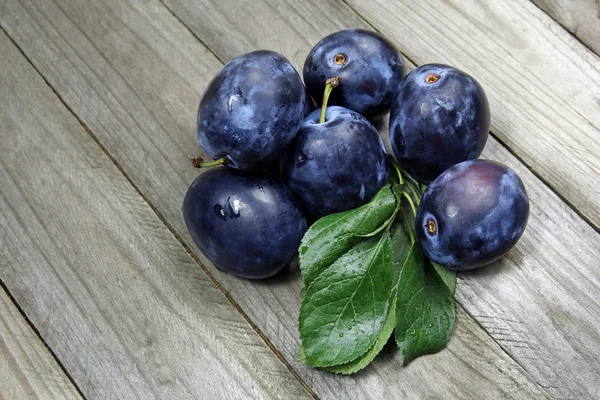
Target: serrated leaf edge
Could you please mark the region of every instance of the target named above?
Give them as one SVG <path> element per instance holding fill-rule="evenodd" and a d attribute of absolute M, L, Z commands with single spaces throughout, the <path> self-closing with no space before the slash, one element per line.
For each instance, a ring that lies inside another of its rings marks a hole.
<path fill-rule="evenodd" d="M 390 302 L 388 308 L 388 314 L 383 327 L 372 346 L 362 355 L 356 359 L 340 365 L 324 368 L 326 371 L 342 375 L 350 375 L 358 372 L 371 364 L 387 343 L 394 332 L 395 326 L 395 311 L 397 290 L 394 288 L 390 298 Z M 358 368 L 347 370 L 341 370 L 350 364 L 357 363 L 362 358 L 372 351 L 372 350 L 379 345 L 379 349 L 367 363 L 363 365 L 361 364 Z M 389 333 L 385 331 L 389 328 Z M 385 337 L 381 336 L 385 334 Z"/>
<path fill-rule="evenodd" d="M 333 263 L 323 267 L 319 273 L 312 277 L 307 273 L 304 264 L 303 266 L 305 250 L 303 253 L 302 248 L 309 248 L 307 242 L 316 240 L 325 230 L 336 226 L 345 222 L 339 219 L 332 223 L 332 224 L 321 227 L 319 231 L 310 238 L 308 238 L 306 233 L 301 240 L 298 253 L 299 259 L 300 270 L 303 281 L 310 283 L 313 281 Z M 386 191 L 395 196 L 389 185 L 383 187 L 369 202 L 359 207 L 349 211 L 341 212 L 343 213 L 347 213 L 346 217 L 348 218 L 366 208 L 369 210 L 366 213 L 356 225 L 361 225 L 366 218 L 368 217 L 376 203 L 376 199 L 383 196 Z M 355 235 L 351 233 L 338 236 L 338 240 L 353 237 L 364 237 L 361 235 Z M 336 213 L 324 217 L 315 223 L 309 230 L 314 228 L 322 219 L 332 218 L 342 213 Z M 389 219 L 389 217 L 384 224 L 385 225 Z M 395 212 L 391 215 L 394 216 Z M 355 246 L 355 243 L 351 248 Z"/>
<path fill-rule="evenodd" d="M 304 355 L 303 360 L 304 360 L 303 364 L 314 367 L 325 369 L 325 368 L 350 363 L 361 357 L 365 354 L 376 344 L 377 338 L 376 338 L 372 345 L 363 352 L 356 356 L 356 357 L 341 364 L 329 364 L 317 365 L 311 364 L 308 360 L 303 344 L 301 344 L 301 350 L 304 351 Z M 391 247 L 391 238 L 389 234 L 390 233 L 386 233 L 379 239 L 377 247 L 378 247 L 380 242 L 381 244 L 383 239 L 387 236 Z M 307 297 L 303 295 L 301 303 L 301 311 L 305 304 L 305 302 L 309 301 Z M 341 258 L 357 246 L 363 242 L 353 245 L 346 253 L 338 258 Z M 301 316 L 302 312 L 300 312 L 298 318 L 298 328 L 300 332 L 301 320 Z M 309 290 L 312 285 L 314 284 L 316 279 L 314 279 L 309 286 L 305 288 L 305 292 Z M 333 264 L 323 270 L 322 273 L 324 273 L 332 267 Z M 386 315 L 389 311 L 390 305 L 388 301 Z M 361 279 L 361 284 L 367 275 L 366 273 Z M 367 269 L 371 268 L 369 266 Z M 386 319 L 387 322 L 387 316 Z M 385 327 L 385 321 L 384 324 Z"/>
<path fill-rule="evenodd" d="M 440 264 L 437 263 L 431 260 L 429 260 L 433 267 L 435 268 L 436 272 L 440 278 L 448 288 L 453 296 L 455 295 L 457 280 L 457 271 L 455 270 L 449 269 Z M 443 277 L 448 273 L 452 274 L 452 281 L 450 282 Z"/>
<path fill-rule="evenodd" d="M 450 319 L 451 323 L 447 340 L 446 339 L 444 347 L 433 351 L 421 352 L 411 352 L 410 356 L 406 356 L 405 347 L 398 341 L 397 330 L 395 330 L 394 338 L 397 346 L 400 350 L 403 358 L 403 366 L 407 365 L 412 361 L 421 356 L 430 354 L 434 354 L 446 347 L 452 337 L 455 325 L 455 307 L 451 307 L 451 313 L 452 315 Z M 443 283 L 442 290 L 447 290 L 451 296 L 454 304 L 454 296 L 447 284 L 439 275 L 436 269 L 436 277 Z M 404 265 L 409 258 L 415 246 L 412 247 L 403 265 L 399 278 L 400 281 L 405 270 Z M 421 288 L 411 297 L 414 297 L 425 289 Z M 422 254 L 423 260 L 431 261 Z M 422 319 L 423 314 L 423 310 L 420 315 Z M 416 341 L 419 342 L 419 336 Z"/>

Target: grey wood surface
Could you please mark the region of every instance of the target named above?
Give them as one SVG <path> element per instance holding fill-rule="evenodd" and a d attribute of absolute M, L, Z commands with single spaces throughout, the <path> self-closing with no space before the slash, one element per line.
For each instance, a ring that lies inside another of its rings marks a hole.
<path fill-rule="evenodd" d="M 159 2 L 138 1 L 120 2 L 114 0 L 92 5 L 75 1 L 47 2 L 41 8 L 38 2 L 5 2 L 0 11 L 0 23 L 69 106 L 87 126 L 169 225 L 195 252 L 181 217 L 181 203 L 186 187 L 197 174 L 188 161 L 198 150 L 195 134 L 195 112 L 202 90 L 221 65 Z M 298 347 L 297 320 L 301 283 L 297 268 L 274 279 L 257 282 L 242 280 L 220 272 L 196 252 L 212 274 L 316 393 L 323 398 L 367 398 L 379 395 L 384 398 L 401 397 L 414 398 L 451 396 L 459 398 L 516 396 L 537 398 L 545 396 L 545 392 L 532 382 L 530 377 L 459 307 L 457 332 L 448 350 L 437 355 L 420 359 L 403 369 L 397 352 L 390 350 L 371 367 L 353 378 L 341 377 L 301 366 L 295 359 Z M 291 35 L 290 44 L 301 38 Z"/>
<path fill-rule="evenodd" d="M 378 397 L 539 398 L 548 394 L 558 398 L 596 398 L 600 396 L 596 382 L 600 381 L 599 348 L 599 236 L 506 149 L 491 139 L 484 156 L 509 164 L 522 176 L 531 197 L 532 213 L 528 229 L 518 246 L 494 267 L 461 275 L 457 295 L 459 303 L 457 331 L 448 349 L 436 355 L 424 357 L 402 370 L 397 352 L 389 347 L 373 366 L 352 378 L 344 378 L 306 368 L 295 361 L 298 344 L 296 322 L 301 284 L 297 270 L 263 282 L 247 282 L 219 272 L 194 249 L 181 218 L 181 200 L 189 182 L 197 175 L 186 158 L 197 154 L 194 128 L 196 107 L 203 89 L 222 64 L 211 53 L 224 61 L 253 48 L 269 48 L 283 52 L 299 67 L 311 46 L 327 33 L 349 26 L 369 26 L 342 2 L 288 2 L 284 1 L 226 2 L 185 2 L 165 0 L 166 5 L 210 48 L 210 52 L 157 1 L 0 1 L 0 24 L 79 118 L 168 225 L 202 261 L 212 275 L 317 395 L 327 398 L 357 398 Z M 544 95 L 583 90 L 589 96 L 590 87 L 562 79 L 550 88 L 523 83 L 514 104 L 492 112 L 503 121 L 527 122 L 539 132 L 549 122 L 537 113 L 520 110 L 515 117 L 512 113 L 532 92 L 546 102 Z M 353 6 L 399 44 L 403 43 L 396 10 L 388 15 L 389 23 L 374 11 Z M 565 31 L 538 11 L 527 15 L 533 27 L 548 30 L 533 36 L 537 40 L 548 35 L 564 39 Z M 446 32 L 462 31 L 480 11 L 480 3 L 444 24 Z M 174 264 L 184 277 L 211 287 L 187 256 Z M 572 119 L 573 104 L 561 104 L 561 117 L 580 130 L 594 113 L 577 112 L 578 118 Z M 207 305 L 176 285 L 178 292 L 163 294 L 175 296 L 179 307 Z M 22 282 L 17 279 L 21 301 L 33 308 L 32 279 Z M 447 55 L 439 46 L 432 50 L 417 47 L 411 58 L 420 62 L 435 53 Z M 115 385 L 105 369 L 89 371 L 96 384 Z M 52 325 L 44 331 L 58 342 L 73 335 Z M 564 131 L 549 133 L 548 145 L 561 149 Z M 225 336 L 225 356 L 234 356 L 239 341 Z M 539 52 L 545 61 L 554 48 L 546 43 Z M 163 241 L 143 244 L 160 253 Z M 495 8 L 489 14 L 502 21 L 507 16 Z M 15 210 L 26 213 L 31 210 L 24 200 Z M 521 37 L 509 29 L 494 34 Z M 467 36 L 465 47 L 452 46 L 454 52 L 469 50 Z M 564 157 L 570 161 L 578 148 L 571 148 Z M 482 83 L 496 92 L 501 83 Z M 563 165 L 571 174 L 579 163 Z M 517 59 L 532 45 L 525 41 Z M 549 183 L 548 171 L 536 170 Z M 495 58 L 481 62 L 491 69 Z M 95 274 L 93 282 L 98 285 L 106 284 Z M 520 147 L 529 139 L 516 138 Z M 147 311 L 148 304 L 139 305 L 138 309 Z M 74 238 L 76 228 L 66 231 Z M 507 141 L 511 151 L 521 154 Z M 558 190 L 564 197 L 568 187 Z M 39 296 L 55 296 L 47 291 Z M 518 14 L 509 19 L 520 21 Z"/>
<path fill-rule="evenodd" d="M 190 255 L 99 146 L 65 107 L 4 33 L 0 32 L 0 124 L 1 139 L 0 144 L 0 275 L 4 283 L 87 398 L 91 399 L 166 398 L 310 398 L 308 392 L 206 275 Z"/>
<path fill-rule="evenodd" d="M 600 2 L 597 0 L 532 0 L 537 6 L 543 10 L 598 55 L 600 55 Z"/>
<path fill-rule="evenodd" d="M 453 65 L 472 74 L 485 88 L 492 112 L 491 131 L 557 192 L 577 209 L 598 229 L 600 225 L 600 188 L 596 181 L 600 171 L 600 59 L 531 2 L 518 0 L 428 0 L 421 2 L 406 0 L 391 1 L 381 0 L 345 0 L 348 4 L 377 29 L 383 32 L 406 54 L 417 64 L 439 62 Z"/>
<path fill-rule="evenodd" d="M 0 399 L 57 399 L 82 399 L 75 387 L 69 380 L 48 350 L 4 291 L 0 289 L 0 376 L 2 380 L 0 387 Z"/>
<path fill-rule="evenodd" d="M 473 272 L 461 274 L 457 292 L 457 300 L 493 338 L 553 396 L 592 398 L 600 396 L 600 330 L 600 236 L 554 194 L 505 148 L 491 137 L 482 156 L 505 163 L 517 171 L 525 183 L 531 199 L 531 214 L 527 230 L 515 249 L 496 266 Z M 252 8 L 244 12 L 244 21 L 262 21 L 260 28 L 280 32 L 276 39 L 270 36 L 268 45 L 286 54 L 287 41 L 297 43 L 292 61 L 299 66 L 313 44 L 330 31 L 335 30 L 347 22 L 350 26 L 369 27 L 351 14 L 350 9 L 322 10 L 323 2 L 288 2 L 286 7 L 273 8 L 269 1 L 255 1 Z M 188 8 L 187 3 L 179 0 L 166 0 L 175 13 L 200 37 L 205 38 L 206 45 L 222 59 L 226 60 L 236 54 L 266 46 L 257 34 L 254 42 L 240 46 L 237 41 L 227 46 L 225 42 L 209 42 L 205 30 L 213 8 L 205 4 L 204 13 L 197 12 L 200 8 Z M 240 19 L 212 36 L 217 37 L 228 34 L 243 36 L 246 31 L 257 29 L 256 24 L 243 24 Z M 298 30 L 304 34 L 304 39 L 297 38 L 298 33 L 288 33 L 293 39 L 286 39 L 286 27 L 303 16 L 309 16 L 313 29 L 322 29 L 319 33 L 302 24 Z M 393 39 L 399 37 L 391 28 L 383 34 Z M 233 3 L 219 2 L 224 10 L 233 7 Z M 385 123 L 379 128 L 384 132 L 389 131 Z M 492 109 L 493 116 L 503 111 Z M 238 29 L 243 33 L 233 33 L 232 29 Z"/>

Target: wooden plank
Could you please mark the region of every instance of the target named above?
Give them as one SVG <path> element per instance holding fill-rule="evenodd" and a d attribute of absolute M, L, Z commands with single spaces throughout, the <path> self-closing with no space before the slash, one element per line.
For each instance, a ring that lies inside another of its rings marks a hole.
<path fill-rule="evenodd" d="M 221 66 L 183 25 L 179 24 L 167 9 L 155 2 L 141 1 L 118 2 L 114 0 L 92 5 L 76 2 L 44 3 L 44 7 L 35 7 L 40 2 L 10 2 L 0 10 L 0 22 L 69 105 L 88 126 L 169 224 L 195 251 L 181 216 L 181 202 L 188 185 L 198 173 L 189 163 L 189 157 L 196 154 L 195 113 L 202 90 Z M 459 308 L 457 332 L 448 350 L 434 356 L 421 358 L 403 370 L 397 351 L 388 351 L 372 367 L 352 378 L 345 378 L 311 369 L 298 363 L 295 356 L 299 346 L 297 327 L 301 281 L 297 268 L 270 280 L 255 282 L 238 279 L 217 270 L 201 254 L 195 252 L 215 277 L 266 335 L 305 381 L 323 398 L 455 397 L 460 398 L 478 397 L 499 398 L 514 396 L 539 398 L 545 394 L 530 378 Z M 288 22 L 257 0 L 255 11 L 282 29 Z M 291 46 L 302 37 L 296 35 L 288 38 Z M 297 17 L 286 9 L 283 14 Z M 349 18 L 353 14 L 346 8 Z"/>
<path fill-rule="evenodd" d="M 532 0 L 533 2 L 598 55 L 600 55 L 600 3 L 596 0 Z"/>
<path fill-rule="evenodd" d="M 4 56 L 0 65 L 0 129 L 2 133 L 0 168 L 0 275 L 19 304 L 87 398 L 310 398 L 309 394 L 203 271 L 97 144 L 63 105 L 5 34 L 0 31 L 0 53 Z"/>
<path fill-rule="evenodd" d="M 0 289 L 0 375 L 3 379 L 0 388 L 0 399 L 82 399 L 75 387 L 69 380 L 48 350 L 4 291 Z"/>
<path fill-rule="evenodd" d="M 598 235 L 501 146 L 492 139 L 485 155 L 514 167 L 523 177 L 532 197 L 533 211 L 528 230 L 518 247 L 502 263 L 502 274 L 486 273 L 476 279 L 466 279 L 471 275 L 465 274 L 465 287 L 459 290 L 458 299 L 498 343 L 529 370 L 539 381 L 556 395 L 567 393 L 597 394 L 597 389 L 591 383 L 599 372 L 595 358 L 600 350 L 598 317 L 600 307 L 592 294 L 598 291 L 598 270 L 579 267 L 598 265 L 599 244 Z M 222 3 L 204 8 L 205 14 L 195 14 L 181 3 L 181 9 L 174 11 L 198 36 L 202 37 L 216 54 L 237 54 L 254 49 L 276 44 L 275 49 L 287 53 L 284 46 L 306 46 L 291 59 L 297 65 L 302 61 L 298 54 L 306 54 L 314 41 L 298 38 L 297 31 L 289 31 L 289 25 L 294 21 L 299 24 L 303 15 L 309 15 L 314 27 L 307 35 L 321 36 L 348 23 L 357 24 L 356 17 L 346 8 L 322 9 L 319 1 L 316 7 L 307 2 L 278 3 L 278 8 L 268 3 L 255 1 L 251 9 L 243 11 L 243 24 L 241 19 L 213 36 L 217 37 L 236 33 L 226 30 L 236 26 L 242 37 L 246 31 L 258 39 L 267 36 L 251 32 L 266 25 L 280 34 L 277 38 L 270 37 L 267 42 L 257 41 L 247 48 L 241 46 L 226 50 L 225 41 L 216 46 L 209 43 L 202 31 L 208 19 L 215 18 L 210 14 L 235 9 L 235 4 Z M 274 290 L 269 284 L 264 288 L 273 292 L 269 295 L 229 281 L 230 277 L 214 272 L 260 328 L 273 342 L 292 363 L 294 362 L 296 339 L 295 325 L 286 325 L 286 318 L 295 322 L 298 287 L 291 294 Z M 316 378 L 301 366 L 293 364 L 320 395 L 333 385 Z M 273 322 L 264 315 L 263 304 L 270 304 L 285 299 L 285 309 L 272 311 L 281 317 Z M 160 209 L 164 208 L 167 214 L 171 208 L 157 193 L 150 200 Z M 166 219 L 190 242 L 178 214 L 176 220 Z M 570 356 L 560 360 L 555 348 L 560 345 L 571 350 Z M 194 115 L 198 94 L 190 96 L 189 115 Z M 562 365 L 567 371 L 557 376 L 549 365 Z M 123 163 L 142 163 L 142 160 L 131 160 L 131 155 L 123 154 Z M 188 144 L 182 148 L 194 148 L 192 134 L 184 138 Z M 587 332 L 590 343 L 580 342 L 580 332 Z M 483 302 L 466 291 L 468 287 L 487 301 Z M 362 393 L 359 388 L 347 388 L 350 394 Z M 188 132 L 194 131 L 193 119 L 189 118 Z M 433 387 L 441 387 L 437 377 Z M 63 90 L 67 93 L 74 89 L 65 86 Z M 547 291 L 541 292 L 538 285 L 543 285 Z M 566 305 L 569 311 L 565 313 L 560 310 Z M 70 76 L 76 71 L 69 71 L 63 76 Z M 557 286 L 555 282 L 564 282 L 565 286 Z M 238 46 L 238 42 L 232 41 L 231 47 Z M 309 12 L 313 6 L 319 11 Z M 323 21 L 315 19 L 323 14 Z M 131 179 L 144 179 L 142 175 Z M 524 345 L 518 341 L 531 342 Z M 290 278 L 279 278 L 285 282 Z"/>
<path fill-rule="evenodd" d="M 532 214 L 527 232 L 515 250 L 501 262 L 501 277 L 492 269 L 462 274 L 457 296 L 459 302 L 495 340 L 529 372 L 552 395 L 558 397 L 599 397 L 600 390 L 596 384 L 600 377 L 600 365 L 597 360 L 600 353 L 599 303 L 595 294 L 599 292 L 600 237 L 493 138 L 489 142 L 483 157 L 503 162 L 519 172 L 529 191 L 532 203 Z M 167 0 L 175 12 L 200 37 L 204 38 L 204 20 L 211 15 L 202 17 L 186 7 L 185 3 L 178 0 Z M 228 50 L 204 41 L 218 55 L 241 53 L 262 45 L 260 41 L 247 48 L 239 47 Z M 281 34 L 276 48 L 285 53 L 285 39 Z M 383 31 L 389 38 L 399 37 L 393 30 Z M 271 24 L 279 18 L 275 14 L 265 19 Z M 255 15 L 265 15 L 268 10 L 260 8 Z M 301 65 L 303 61 L 302 57 L 293 59 L 296 65 Z M 327 20 L 337 19 L 333 13 L 327 13 Z M 343 15 L 338 20 L 351 21 L 351 17 Z M 329 32 L 329 27 L 324 27 L 321 37 Z M 353 26 L 368 27 L 364 22 L 360 25 L 353 22 Z M 388 132 L 385 122 L 380 131 Z M 290 16 L 281 16 L 279 19 L 291 20 Z M 246 29 L 244 24 L 236 25 L 238 29 Z M 245 14 L 245 19 L 252 20 L 252 15 Z M 569 349 L 565 354 L 556 349 Z M 310 47 L 299 53 L 307 54 Z M 310 7 L 307 2 L 303 2 L 304 7 Z M 314 15 L 309 12 L 302 10 L 307 15 Z"/>
<path fill-rule="evenodd" d="M 357 15 L 349 11 L 348 7 L 342 2 L 329 1 L 325 2 L 311 1 L 307 3 L 275 0 L 262 0 L 258 2 L 229 0 L 216 3 L 206 0 L 187 2 L 176 0 L 161 0 L 177 17 L 190 28 L 211 50 L 224 64 L 243 52 L 259 49 L 275 50 L 285 55 L 300 73 L 309 49 L 323 37 L 323 32 L 331 33 L 345 28 L 364 26 L 364 21 Z"/>
<path fill-rule="evenodd" d="M 348 2 L 367 17 L 374 12 L 383 22 L 382 28 L 389 28 L 389 36 L 406 55 L 418 62 L 445 62 L 466 69 L 483 83 L 491 102 L 493 132 L 560 194 L 578 209 L 596 228 L 600 228 L 600 189 L 594 180 L 600 171 L 600 62 L 534 7 L 496 2 L 492 5 L 482 2 L 449 2 L 425 4 L 410 2 L 410 7 L 383 1 L 381 7 L 371 7 L 368 1 L 363 4 L 359 0 Z M 224 63 L 242 52 L 258 48 L 270 48 L 286 54 L 300 71 L 308 50 L 326 34 L 347 27 L 371 28 L 358 15 L 349 13 L 342 3 L 326 4 L 315 2 L 296 4 L 290 2 L 264 1 L 261 6 L 244 2 L 222 2 L 216 5 L 205 2 L 184 2 L 180 0 L 163 0 L 201 38 Z M 435 38 L 421 26 L 419 13 L 427 14 L 432 28 L 437 29 Z M 428 14 L 430 10 L 440 10 L 438 15 L 448 15 L 446 9 L 453 10 L 451 24 L 438 24 L 437 13 Z M 465 29 L 461 25 L 472 25 L 480 13 L 492 22 L 471 27 L 478 33 Z M 286 22 L 277 24 L 257 13 L 257 8 Z M 523 31 L 509 29 L 516 24 L 527 26 Z M 493 25 L 508 27 L 509 35 L 506 29 L 487 29 Z M 487 40 L 485 46 L 478 40 L 481 36 Z M 344 19 L 330 18 L 343 13 Z M 288 37 L 296 37 L 295 42 L 289 42 Z M 240 12 L 226 12 L 233 8 Z"/>
<path fill-rule="evenodd" d="M 490 2 L 478 0 L 428 0 L 424 2 L 378 0 L 374 2 L 359 0 L 349 0 L 346 2 L 376 28 L 393 40 L 403 52 L 418 64 L 440 62 L 453 65 L 471 73 L 485 88 L 492 112 L 491 131 L 509 148 L 584 216 L 596 229 L 600 229 L 600 186 L 596 183 L 600 171 L 600 60 L 531 2 L 516 0 L 506 0 Z"/>

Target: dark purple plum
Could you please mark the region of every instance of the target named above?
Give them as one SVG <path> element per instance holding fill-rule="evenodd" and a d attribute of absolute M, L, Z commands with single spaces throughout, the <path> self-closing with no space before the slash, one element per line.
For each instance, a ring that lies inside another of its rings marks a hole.
<path fill-rule="evenodd" d="M 424 193 L 417 213 L 415 225 L 416 235 L 426 255 L 434 261 L 449 268 L 463 270 L 481 267 L 498 259 L 514 246 L 525 230 L 529 213 L 529 201 L 523 183 L 513 170 L 499 163 L 485 160 L 471 160 L 457 164 L 444 172 L 430 184 Z"/>
<path fill-rule="evenodd" d="M 303 203 L 307 212 L 316 217 L 322 216 L 355 208 L 369 201 L 388 180 L 389 170 L 389 163 L 383 142 L 374 127 L 361 115 L 351 110 L 337 106 L 330 106 L 326 112 L 326 122 L 319 124 L 320 110 L 313 111 L 303 122 L 297 136 L 291 143 L 282 160 L 282 169 L 285 180 Z"/>
<path fill-rule="evenodd" d="M 201 174 L 190 186 L 185 197 L 183 207 L 184 220 L 195 243 L 202 253 L 218 267 L 237 276 L 256 279 L 272 276 L 281 270 L 296 253 L 302 237 L 307 228 L 307 222 L 300 205 L 289 187 L 276 179 L 245 173 L 223 167 L 216 167 Z"/>
<path fill-rule="evenodd" d="M 412 175 L 419 181 L 431 181 L 448 168 L 460 162 L 479 157 L 487 141 L 490 121 L 490 112 L 487 98 L 482 87 L 472 77 L 461 71 L 449 66 L 437 64 L 428 64 L 415 69 L 400 83 L 390 114 L 390 137 L 393 150 L 397 160 Z"/>
<path fill-rule="evenodd" d="M 222 68 L 209 84 L 200 102 L 197 118 L 197 131 L 199 143 L 208 155 L 216 159 L 226 157 L 228 166 L 245 170 L 260 168 L 279 158 L 287 145 L 295 136 L 309 106 L 310 99 L 306 99 L 305 88 L 299 75 L 287 59 L 280 54 L 272 51 L 254 51 L 237 57 Z"/>
<path fill-rule="evenodd" d="M 341 84 L 331 95 L 329 104 L 342 106 L 358 112 L 368 118 L 379 117 L 389 112 L 396 88 L 404 76 L 403 57 L 389 41 L 377 33 L 371 31 L 356 29 L 349 29 L 334 33 L 324 38 L 314 47 L 306 58 L 303 70 L 304 81 L 310 94 L 319 105 L 322 101 L 325 83 L 328 78 L 341 77 Z"/>

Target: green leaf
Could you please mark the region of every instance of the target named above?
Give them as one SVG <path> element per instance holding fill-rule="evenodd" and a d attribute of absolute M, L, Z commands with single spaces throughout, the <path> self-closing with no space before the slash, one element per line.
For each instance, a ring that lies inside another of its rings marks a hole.
<path fill-rule="evenodd" d="M 410 237 L 407 233 L 407 228 L 403 221 L 396 221 L 392 228 L 392 243 L 394 254 L 394 261 L 397 266 L 402 266 L 407 258 L 412 246 Z"/>
<path fill-rule="evenodd" d="M 398 199 L 401 195 L 403 190 L 403 185 L 398 184 L 394 184 L 391 189 L 393 193 L 395 193 L 398 197 Z"/>
<path fill-rule="evenodd" d="M 387 232 L 381 236 L 365 240 L 356 245 L 327 268 L 305 289 L 300 311 L 299 328 L 306 364 L 316 367 L 326 367 L 348 363 L 366 353 L 375 343 L 387 319 L 394 271 L 394 267 L 390 235 Z"/>
<path fill-rule="evenodd" d="M 301 345 L 298 351 L 298 361 L 302 363 L 308 365 L 308 361 L 307 360 L 305 351 L 303 346 Z"/>
<path fill-rule="evenodd" d="M 455 293 L 456 284 L 457 276 L 457 270 L 448 269 L 441 265 L 430 260 L 430 262 L 433 266 L 442 280 L 446 285 L 452 294 L 453 296 Z"/>
<path fill-rule="evenodd" d="M 299 259 L 302 275 L 307 287 L 321 272 L 358 243 L 365 239 L 360 235 L 367 235 L 375 231 L 393 216 L 396 205 L 395 197 L 390 188 L 386 186 L 379 191 L 370 202 L 356 209 L 323 217 L 313 224 L 303 237 L 299 250 Z"/>
<path fill-rule="evenodd" d="M 369 365 L 380 352 L 386 344 L 391 336 L 395 327 L 396 291 L 394 291 L 390 302 L 390 306 L 385 323 L 373 346 L 364 354 L 358 358 L 348 363 L 325 368 L 327 371 L 346 375 L 355 373 Z"/>
<path fill-rule="evenodd" d="M 405 262 L 399 277 L 396 310 L 396 325 L 395 336 L 396 342 L 403 356 L 405 364 L 409 362 L 420 355 L 436 353 L 446 346 L 452 334 L 455 319 L 454 298 L 449 288 L 423 253 L 419 245 L 414 244 Z"/>

